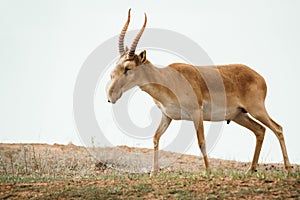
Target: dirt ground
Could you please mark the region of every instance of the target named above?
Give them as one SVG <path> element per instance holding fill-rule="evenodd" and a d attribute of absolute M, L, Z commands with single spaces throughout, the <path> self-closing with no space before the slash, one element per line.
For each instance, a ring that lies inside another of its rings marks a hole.
<path fill-rule="evenodd" d="M 91 148 L 79 147 L 72 144 L 67 145 L 27 144 L 0 144 L 0 199 L 264 199 L 300 199 L 300 165 L 293 165 L 292 173 L 286 174 L 282 164 L 260 164 L 256 173 L 252 174 L 244 174 L 251 163 L 246 163 L 209 158 L 212 170 L 209 174 L 205 172 L 201 157 L 161 151 L 159 162 L 161 169 L 159 175 L 149 178 L 152 161 L 152 150 L 131 148 L 125 146 L 101 148 Z"/>

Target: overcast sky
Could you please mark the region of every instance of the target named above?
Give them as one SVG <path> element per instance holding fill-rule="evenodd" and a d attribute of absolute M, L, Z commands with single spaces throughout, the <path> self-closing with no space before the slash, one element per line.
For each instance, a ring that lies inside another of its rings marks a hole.
<path fill-rule="evenodd" d="M 300 70 L 300 32 L 299 19 L 300 1 L 294 0 L 242 1 L 238 0 L 218 1 L 158 1 L 134 0 L 112 1 L 32 1 L 1 0 L 0 5 L 0 142 L 25 142 L 66 143 L 71 142 L 81 145 L 81 140 L 77 133 L 73 117 L 73 94 L 75 82 L 82 65 L 89 55 L 101 44 L 119 33 L 126 19 L 127 9 L 132 8 L 132 18 L 129 30 L 141 27 L 144 11 L 148 16 L 147 27 L 166 29 L 181 33 L 194 41 L 204 49 L 215 64 L 243 63 L 251 67 L 265 77 L 268 87 L 266 106 L 273 119 L 283 126 L 286 143 L 291 162 L 300 164 L 300 150 L 299 145 L 300 137 L 298 125 L 300 109 L 298 105 L 300 98 L 299 90 L 300 82 L 299 74 Z M 251 161 L 255 143 L 254 135 L 246 129 L 233 123 L 225 126 L 220 139 L 211 153 L 210 157 Z M 145 103 L 137 103 L 129 108 L 132 120 L 144 127 L 149 121 L 148 113 L 153 105 L 151 98 L 141 92 L 136 92 L 137 97 L 132 101 Z M 274 134 L 268 129 L 259 161 L 282 162 L 280 146 Z M 101 91 L 94 97 L 99 99 L 99 105 L 95 105 L 95 113 L 99 119 L 107 119 L 106 130 L 118 131 L 112 119 L 111 112 L 103 112 L 103 110 L 111 110 L 112 105 L 106 103 L 105 91 Z M 116 145 L 126 145 L 152 148 L 152 140 L 137 142 L 125 137 L 112 137 L 111 142 Z M 172 132 L 180 126 L 180 122 L 174 122 L 161 140 L 162 146 L 172 139 Z M 200 154 L 195 143 L 187 153 Z M 160 58 L 159 64 L 166 65 L 170 63 L 170 59 Z M 151 52 L 147 54 L 149 60 L 160 56 Z M 108 73 L 104 80 L 108 80 Z"/>

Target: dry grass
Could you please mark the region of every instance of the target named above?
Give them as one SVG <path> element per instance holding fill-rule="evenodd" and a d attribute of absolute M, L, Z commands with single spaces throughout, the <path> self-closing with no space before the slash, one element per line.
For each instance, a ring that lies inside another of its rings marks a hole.
<path fill-rule="evenodd" d="M 245 163 L 214 159 L 210 159 L 212 170 L 211 174 L 206 174 L 203 167 L 203 162 L 199 157 L 166 152 L 160 152 L 160 165 L 164 167 L 156 177 L 148 178 L 152 160 L 152 151 L 148 149 L 138 149 L 126 147 L 110 148 L 86 148 L 73 145 L 17 144 L 0 144 L 0 199 L 110 199 L 126 198 L 169 199 L 229 199 L 254 198 L 258 199 L 273 198 L 300 198 L 300 166 L 294 165 L 292 174 L 286 175 L 281 164 L 260 164 L 257 173 L 249 175 L 244 174 L 250 163 Z"/>

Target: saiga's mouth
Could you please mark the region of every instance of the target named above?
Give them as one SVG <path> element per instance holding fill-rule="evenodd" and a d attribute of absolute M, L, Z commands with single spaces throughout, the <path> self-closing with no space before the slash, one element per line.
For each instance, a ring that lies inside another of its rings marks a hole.
<path fill-rule="evenodd" d="M 113 95 L 110 97 L 108 97 L 108 102 L 114 104 L 121 98 L 122 94 L 123 93 L 119 94 L 117 97 L 117 95 Z"/>

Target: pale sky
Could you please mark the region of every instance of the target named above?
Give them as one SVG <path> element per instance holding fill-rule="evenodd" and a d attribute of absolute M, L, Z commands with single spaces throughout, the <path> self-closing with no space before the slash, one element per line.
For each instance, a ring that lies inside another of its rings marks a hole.
<path fill-rule="evenodd" d="M 119 33 L 126 19 L 128 9 L 132 7 L 132 17 L 129 29 L 133 30 L 141 27 L 144 11 L 148 16 L 147 27 L 166 29 L 180 33 L 194 41 L 204 49 L 215 64 L 243 63 L 251 67 L 265 77 L 268 87 L 266 106 L 273 119 L 283 126 L 286 143 L 291 163 L 300 163 L 300 157 L 298 119 L 300 96 L 299 90 L 300 82 L 299 74 L 300 70 L 300 25 L 300 2 L 296 0 L 241 1 L 237 0 L 220 1 L 148 1 L 144 0 L 104 1 L 31 1 L 1 0 L 0 5 L 0 142 L 14 142 L 66 143 L 71 142 L 80 145 L 81 140 L 76 131 L 73 115 L 73 94 L 76 78 L 85 60 L 101 44 Z M 210 155 L 211 157 L 247 161 L 251 161 L 255 143 L 254 135 L 248 130 L 233 123 L 224 127 L 221 137 Z M 150 97 L 139 91 L 133 99 L 137 103 L 129 106 L 129 114 L 137 125 L 144 126 L 149 123 L 150 111 L 153 105 Z M 111 110 L 113 105 L 106 103 L 105 91 L 99 87 L 95 99 L 99 104 L 95 105 L 95 112 L 100 123 L 104 120 L 106 124 L 99 124 L 106 130 L 119 131 L 113 122 L 111 112 L 103 112 Z M 280 146 L 274 134 L 267 130 L 260 158 L 260 162 L 282 162 Z M 138 142 L 127 137 L 111 136 L 110 139 L 113 144 L 152 148 L 152 140 Z M 147 57 L 163 65 L 170 64 L 175 57 L 148 52 Z M 175 122 L 161 139 L 162 146 L 173 139 L 172 132 L 180 127 L 180 122 Z M 199 151 L 195 143 L 187 153 L 198 155 Z M 103 82 L 109 78 L 107 72 Z"/>

